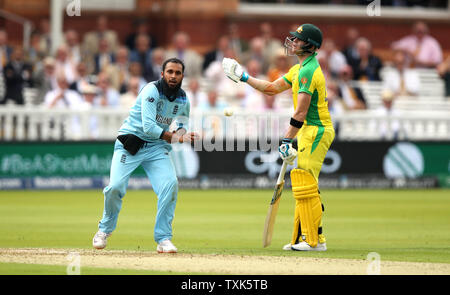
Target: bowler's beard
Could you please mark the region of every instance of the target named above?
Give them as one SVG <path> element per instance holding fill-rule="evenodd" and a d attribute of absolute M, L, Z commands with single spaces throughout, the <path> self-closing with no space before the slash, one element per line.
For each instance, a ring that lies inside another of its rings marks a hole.
<path fill-rule="evenodd" d="M 163 81 L 161 81 L 163 93 L 171 102 L 175 100 L 176 99 L 176 95 L 181 87 L 182 81 L 179 83 L 174 87 L 170 87 L 169 85 L 163 77 L 160 79 Z"/>

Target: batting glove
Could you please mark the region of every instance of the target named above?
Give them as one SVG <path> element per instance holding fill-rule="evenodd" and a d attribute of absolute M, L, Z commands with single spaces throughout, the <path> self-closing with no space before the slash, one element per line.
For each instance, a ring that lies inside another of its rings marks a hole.
<path fill-rule="evenodd" d="M 245 72 L 242 67 L 236 60 L 228 58 L 224 58 L 222 64 L 225 75 L 233 81 L 237 83 L 240 81 L 246 82 L 247 81 L 249 77 L 248 73 Z"/>
<path fill-rule="evenodd" d="M 283 138 L 281 146 L 280 144 L 279 151 L 280 157 L 290 165 L 293 165 L 295 159 L 297 155 L 297 151 L 294 149 L 292 145 L 293 139 L 289 138 Z"/>

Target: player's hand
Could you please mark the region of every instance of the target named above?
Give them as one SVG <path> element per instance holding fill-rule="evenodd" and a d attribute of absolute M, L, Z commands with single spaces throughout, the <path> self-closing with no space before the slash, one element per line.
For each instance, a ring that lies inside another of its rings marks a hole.
<path fill-rule="evenodd" d="M 193 142 L 199 139 L 200 139 L 200 137 L 197 133 L 193 132 L 189 132 L 180 137 L 179 142 L 182 143 L 186 142 L 189 143 Z"/>
<path fill-rule="evenodd" d="M 295 159 L 297 155 L 297 151 L 293 148 L 292 143 L 293 139 L 288 138 L 284 138 L 286 139 L 283 139 L 282 143 L 279 148 L 279 152 L 280 156 L 283 160 L 287 162 L 288 165 L 293 165 Z"/>
<path fill-rule="evenodd" d="M 222 64 L 222 65 L 225 75 L 233 81 L 237 83 L 240 81 L 246 82 L 248 80 L 249 76 L 243 69 L 242 67 L 236 60 L 228 58 L 224 58 Z"/>

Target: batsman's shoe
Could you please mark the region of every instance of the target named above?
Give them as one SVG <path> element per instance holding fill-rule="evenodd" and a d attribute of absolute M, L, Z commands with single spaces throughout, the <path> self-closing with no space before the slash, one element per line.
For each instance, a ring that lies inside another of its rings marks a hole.
<path fill-rule="evenodd" d="M 177 253 L 177 249 L 170 240 L 165 240 L 161 242 L 157 245 L 157 252 L 160 253 Z"/>
<path fill-rule="evenodd" d="M 327 250 L 326 243 L 318 243 L 316 247 L 311 247 L 308 243 L 304 242 L 302 242 L 291 246 L 291 249 L 295 251 L 325 251 Z"/>
<path fill-rule="evenodd" d="M 112 235 L 111 234 L 107 234 L 99 230 L 95 235 L 93 238 L 93 247 L 97 249 L 103 249 L 106 247 L 107 243 L 107 238 Z"/>
<path fill-rule="evenodd" d="M 292 251 L 292 244 L 290 243 L 285 245 L 284 245 L 282 249 L 286 251 Z"/>

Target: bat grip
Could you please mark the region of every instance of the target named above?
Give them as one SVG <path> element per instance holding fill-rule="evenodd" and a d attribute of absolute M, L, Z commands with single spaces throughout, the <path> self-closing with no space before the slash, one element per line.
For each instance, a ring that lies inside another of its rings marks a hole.
<path fill-rule="evenodd" d="M 281 184 L 281 183 L 284 179 L 285 174 L 287 167 L 287 163 L 288 162 L 284 161 L 283 162 L 277 181 L 277 184 Z"/>

